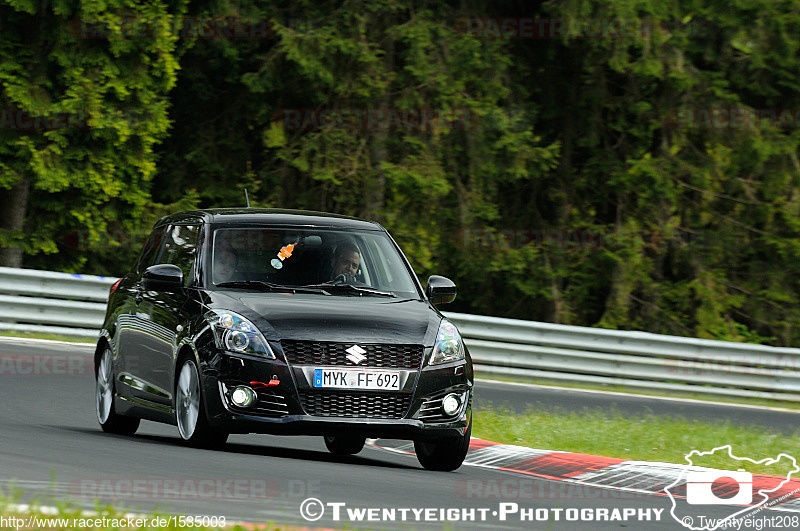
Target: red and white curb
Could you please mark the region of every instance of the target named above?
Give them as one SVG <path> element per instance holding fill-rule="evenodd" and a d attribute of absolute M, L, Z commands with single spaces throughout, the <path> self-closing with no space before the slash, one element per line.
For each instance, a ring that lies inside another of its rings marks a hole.
<path fill-rule="evenodd" d="M 655 495 L 668 496 L 665 490 L 669 486 L 673 497 L 686 498 L 686 472 L 691 471 L 709 471 L 705 468 L 669 463 L 627 460 L 586 454 L 537 449 L 496 443 L 476 438 L 472 438 L 464 465 L 482 467 L 550 480 L 568 482 L 582 485 Z M 785 482 L 780 488 L 770 493 L 775 502 L 769 508 L 774 510 L 800 512 L 800 497 L 792 496 L 780 501 L 781 497 L 800 489 L 800 480 L 757 474 L 753 474 L 753 493 L 771 489 L 778 483 Z M 367 441 L 370 446 L 398 453 L 414 455 L 413 443 L 378 439 Z M 738 484 L 730 480 L 731 488 L 738 488 Z M 725 495 L 724 489 L 728 486 L 723 484 L 719 494 Z"/>

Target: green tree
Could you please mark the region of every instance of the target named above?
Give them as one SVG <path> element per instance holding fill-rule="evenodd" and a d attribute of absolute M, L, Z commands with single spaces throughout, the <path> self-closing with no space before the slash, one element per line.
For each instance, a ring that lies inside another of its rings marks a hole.
<path fill-rule="evenodd" d="M 581 32 L 548 42 L 546 53 L 529 54 L 534 68 L 555 67 L 552 86 L 537 85 L 532 97 L 550 111 L 542 114 L 546 129 L 556 132 L 563 145 L 556 210 L 573 219 L 557 218 L 556 224 L 588 224 L 641 231 L 644 241 L 601 253 L 589 260 L 598 276 L 582 274 L 581 262 L 561 260 L 559 282 L 572 284 L 577 290 L 556 290 L 577 319 L 568 322 L 726 339 L 762 341 L 771 336 L 783 345 L 798 341 L 792 325 L 797 320 L 797 245 L 798 127 L 758 120 L 738 129 L 702 120 L 720 109 L 797 109 L 798 36 L 789 29 L 798 23 L 798 2 L 736 2 L 732 4 L 629 2 L 570 1 L 546 4 L 546 14 L 564 20 L 638 20 L 642 29 L 629 38 L 588 38 Z M 589 302 L 594 315 L 574 313 Z"/>
<path fill-rule="evenodd" d="M 185 12 L 185 2 L 129 2 L 77 3 L 61 1 L 41 2 L 13 0 L 0 2 L 0 95 L 5 123 L 0 128 L 0 186 L 1 190 L 0 265 L 16 266 L 24 265 L 63 270 L 97 270 L 88 258 L 104 244 L 114 247 L 120 242 L 106 237 L 110 232 L 128 234 L 137 230 L 149 205 L 149 183 L 157 166 L 152 146 L 166 135 L 169 126 L 167 93 L 174 84 L 178 64 L 174 54 L 177 38 L 160 25 Z"/>
<path fill-rule="evenodd" d="M 451 276 L 460 286 L 453 310 L 536 320 L 786 345 L 797 344 L 800 294 L 800 184 L 798 95 L 800 0 L 736 0 L 732 3 L 570 0 L 533 3 L 517 1 L 438 3 L 389 0 L 349 0 L 338 2 L 222 2 L 109 4 L 74 7 L 70 4 L 0 3 L 0 93 L 5 107 L 37 113 L 83 113 L 88 127 L 43 129 L 0 126 L 0 228 L 0 263 L 38 267 L 119 274 L 129 265 L 145 232 L 160 214 L 183 208 L 243 205 L 246 187 L 254 205 L 331 211 L 379 220 L 394 234 L 423 280 L 431 272 Z M 529 40 L 497 23 L 504 17 L 527 19 L 541 34 Z M 126 16 L 174 28 L 132 39 Z M 80 34 L 80 20 L 108 20 L 110 29 L 89 39 Z M 746 124 L 719 123 L 732 112 L 745 116 Z M 791 110 L 764 120 L 775 109 Z M 230 34 L 236 23 L 245 35 Z"/>
<path fill-rule="evenodd" d="M 350 1 L 334 7 L 302 2 L 283 9 L 259 4 L 216 13 L 269 18 L 274 25 L 274 39 L 197 42 L 184 58 L 182 75 L 175 93 L 175 115 L 187 116 L 199 107 L 208 111 L 202 119 L 177 120 L 176 133 L 164 146 L 165 158 L 156 199 L 174 202 L 181 194 L 180 186 L 170 186 L 171 176 L 183 171 L 201 180 L 201 202 L 206 205 L 242 205 L 241 187 L 247 183 L 260 205 L 324 210 L 378 219 L 396 236 L 420 276 L 447 269 L 467 283 L 463 300 L 485 310 L 495 303 L 478 293 L 491 283 L 485 260 L 463 244 L 464 229 L 498 220 L 505 194 L 517 183 L 540 182 L 557 163 L 558 142 L 544 142 L 529 128 L 535 110 L 519 104 L 508 82 L 513 60 L 504 41 L 480 41 L 461 31 L 455 21 L 476 14 L 470 8 L 434 7 L 388 1 Z M 488 257 L 497 274 L 525 275 L 516 256 L 510 262 Z M 431 125 L 419 125 L 420 119 L 406 119 L 424 114 L 437 120 Z M 219 87 L 216 95 L 207 85 Z"/>

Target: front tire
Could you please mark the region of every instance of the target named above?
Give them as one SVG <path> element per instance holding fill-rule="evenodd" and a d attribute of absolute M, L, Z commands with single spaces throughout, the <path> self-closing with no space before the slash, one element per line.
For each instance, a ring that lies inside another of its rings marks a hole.
<path fill-rule="evenodd" d="M 425 469 L 437 471 L 453 471 L 459 468 L 465 459 L 469 446 L 471 435 L 472 422 L 470 417 L 469 424 L 465 433 L 459 437 L 452 437 L 444 438 L 432 441 L 414 441 L 415 451 L 419 462 Z"/>
<path fill-rule="evenodd" d="M 201 395 L 199 374 L 195 363 L 190 359 L 186 359 L 181 366 L 176 386 L 175 399 L 175 412 L 180 437 L 187 444 L 194 447 L 213 449 L 224 445 L 228 437 L 227 433 L 214 430 L 208 423 Z"/>
<path fill-rule="evenodd" d="M 110 348 L 106 347 L 101 356 L 96 375 L 96 412 L 98 421 L 103 431 L 107 433 L 126 435 L 132 435 L 138 430 L 140 419 L 117 414 L 115 410 L 115 384 L 112 353 Z"/>
<path fill-rule="evenodd" d="M 332 455 L 353 455 L 358 453 L 363 449 L 366 438 L 362 437 L 330 436 L 325 436 L 324 439 L 326 446 Z"/>

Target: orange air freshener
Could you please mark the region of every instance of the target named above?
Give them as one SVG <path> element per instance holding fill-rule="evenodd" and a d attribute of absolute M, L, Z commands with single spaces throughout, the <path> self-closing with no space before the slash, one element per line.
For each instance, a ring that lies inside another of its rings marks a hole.
<path fill-rule="evenodd" d="M 282 262 L 291 256 L 295 246 L 299 242 L 295 242 L 282 247 L 277 254 L 277 258 L 271 260 L 270 264 L 276 269 L 281 269 L 283 265 Z"/>

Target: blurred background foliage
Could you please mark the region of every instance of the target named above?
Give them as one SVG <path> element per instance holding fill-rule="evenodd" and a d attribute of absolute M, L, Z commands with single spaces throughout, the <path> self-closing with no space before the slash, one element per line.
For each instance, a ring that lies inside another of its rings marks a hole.
<path fill-rule="evenodd" d="M 0 125 L 0 265 L 115 275 L 125 274 L 154 221 L 166 213 L 189 208 L 243 206 L 246 187 L 254 206 L 331 211 L 380 221 L 397 239 L 423 282 L 432 273 L 447 275 L 459 284 L 459 297 L 449 310 L 516 318 L 781 345 L 800 345 L 800 174 L 797 145 L 800 140 L 800 0 L 660 1 L 649 0 L 475 1 L 440 2 L 380 0 L 309 2 L 148 0 L 89 2 L 0 0 L 0 108 L 33 112 L 80 114 L 85 127 L 40 129 Z M 428 126 L 317 126 L 293 119 L 370 111 L 419 111 L 460 118 Z M 786 120 L 752 120 L 740 127 L 708 120 L 708 109 L 788 110 Z M 567 28 L 554 38 L 526 38 L 499 19 Z M 240 35 L 197 29 L 198 20 L 208 25 L 241 23 Z"/>

